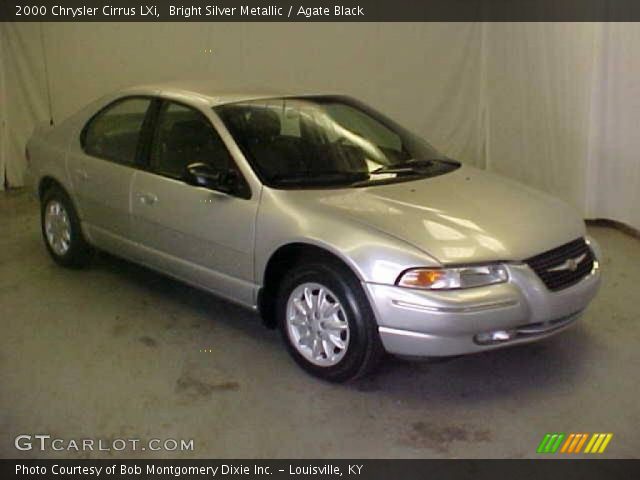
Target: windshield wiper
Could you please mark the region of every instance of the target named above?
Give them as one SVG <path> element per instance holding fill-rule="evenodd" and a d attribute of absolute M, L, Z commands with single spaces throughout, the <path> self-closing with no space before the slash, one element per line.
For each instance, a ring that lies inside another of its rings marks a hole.
<path fill-rule="evenodd" d="M 368 172 L 353 172 L 331 171 L 314 173 L 303 173 L 281 174 L 272 176 L 270 180 L 279 184 L 293 185 L 297 184 L 304 185 L 342 184 L 343 183 L 349 184 L 356 181 L 364 180 L 368 178 Z"/>
<path fill-rule="evenodd" d="M 399 173 L 407 173 L 418 172 L 424 169 L 432 166 L 437 159 L 412 159 L 391 165 L 383 166 L 370 172 L 372 174 Z"/>

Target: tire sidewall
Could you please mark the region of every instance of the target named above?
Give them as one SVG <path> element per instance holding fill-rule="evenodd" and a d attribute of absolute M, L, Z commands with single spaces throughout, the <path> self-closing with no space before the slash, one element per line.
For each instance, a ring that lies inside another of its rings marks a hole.
<path fill-rule="evenodd" d="M 316 376 L 329 381 L 342 382 L 356 377 L 360 372 L 370 346 L 371 338 L 370 330 L 372 327 L 371 322 L 375 322 L 368 305 L 362 305 L 353 290 L 354 286 L 349 284 L 345 276 L 347 272 L 340 272 L 336 267 L 320 264 L 309 264 L 292 270 L 282 284 L 278 294 L 276 310 L 280 331 L 289 352 L 297 363 L 304 369 Z M 338 364 L 327 367 L 315 365 L 305 358 L 294 346 L 288 332 L 287 318 L 287 302 L 293 290 L 301 284 L 308 282 L 320 284 L 328 288 L 339 300 L 345 312 L 349 326 L 349 343 L 345 354 Z"/>

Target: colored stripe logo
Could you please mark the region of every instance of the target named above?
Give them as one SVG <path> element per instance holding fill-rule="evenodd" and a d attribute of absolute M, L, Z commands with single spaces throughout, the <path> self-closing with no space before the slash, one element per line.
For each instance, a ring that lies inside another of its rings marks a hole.
<path fill-rule="evenodd" d="M 546 454 L 553 454 L 557 453 L 570 454 L 577 454 L 581 453 L 590 454 L 600 454 L 604 452 L 609 444 L 613 436 L 613 433 L 571 433 L 567 434 L 561 433 L 546 433 L 537 448 L 537 453 Z"/>

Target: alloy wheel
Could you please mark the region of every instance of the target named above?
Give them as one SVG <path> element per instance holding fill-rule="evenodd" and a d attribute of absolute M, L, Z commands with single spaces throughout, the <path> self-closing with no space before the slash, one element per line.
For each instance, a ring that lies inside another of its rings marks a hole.
<path fill-rule="evenodd" d="M 52 200 L 47 205 L 45 211 L 45 232 L 48 244 L 56 255 L 63 256 L 68 252 L 71 244 L 71 225 L 69 216 L 63 204 L 57 200 Z"/>
<path fill-rule="evenodd" d="M 313 364 L 324 367 L 329 367 L 338 364 L 347 352 L 350 337 L 349 326 L 345 311 L 338 298 L 333 292 L 323 285 L 316 283 L 307 282 L 296 287 L 291 293 L 287 302 L 286 316 L 287 332 L 292 344 L 301 355 Z"/>

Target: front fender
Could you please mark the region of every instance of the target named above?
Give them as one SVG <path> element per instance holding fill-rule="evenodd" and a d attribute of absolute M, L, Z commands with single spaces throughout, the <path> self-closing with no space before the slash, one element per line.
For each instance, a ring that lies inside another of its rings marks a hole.
<path fill-rule="evenodd" d="M 256 224 L 255 269 L 255 283 L 262 285 L 267 264 L 272 255 L 283 246 L 294 243 L 307 244 L 324 249 L 339 258 L 352 269 L 361 281 L 385 284 L 394 284 L 400 273 L 409 268 L 421 266 L 436 266 L 440 265 L 436 260 L 410 244 L 391 235 L 343 216 L 330 214 L 330 212 L 311 209 L 286 201 L 286 192 L 264 188 Z"/>

